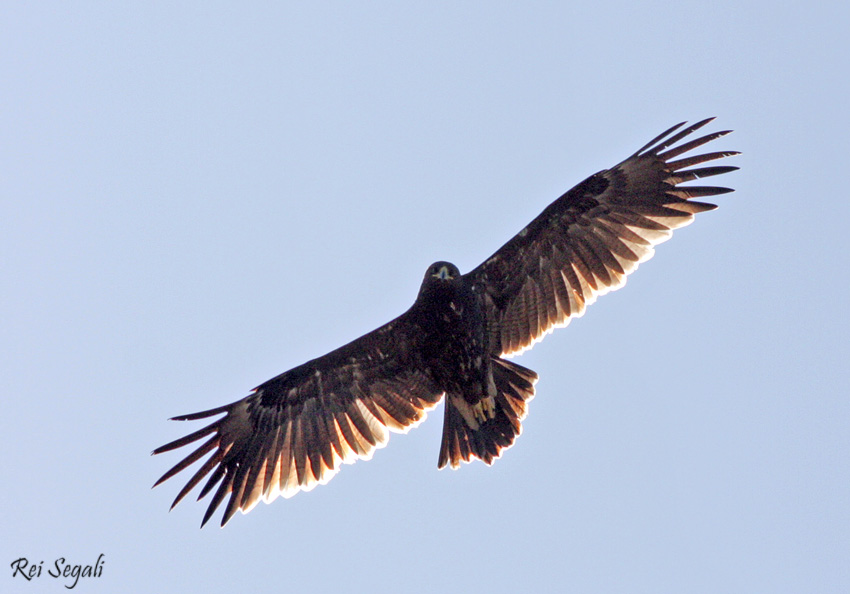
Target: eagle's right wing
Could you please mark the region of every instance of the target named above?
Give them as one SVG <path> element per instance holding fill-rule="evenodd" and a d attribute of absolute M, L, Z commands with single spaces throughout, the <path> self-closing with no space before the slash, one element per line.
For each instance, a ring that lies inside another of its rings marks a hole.
<path fill-rule="evenodd" d="M 204 497 L 218 484 L 201 525 L 206 523 L 225 497 L 231 494 L 221 521 L 222 527 L 238 509 L 246 513 L 262 498 L 268 503 L 279 495 L 290 497 L 300 490 L 308 490 L 331 479 L 343 464 L 370 458 L 374 450 L 387 444 L 388 431 L 404 432 L 421 422 L 442 396 L 418 364 L 417 331 L 407 325 L 404 314 L 384 326 L 330 353 L 284 373 L 260 385 L 246 398 L 225 406 L 193 414 L 178 416 L 173 420 L 197 420 L 221 414 L 225 415 L 206 427 L 154 450 L 154 454 L 170 451 L 210 436 L 208 440 L 162 476 L 154 486 L 170 478 L 208 454 L 212 454 L 176 496 L 173 507 L 204 478 L 211 473 L 198 498 Z"/>
<path fill-rule="evenodd" d="M 684 122 L 664 132 L 620 164 L 591 176 L 549 205 L 542 213 L 487 260 L 465 276 L 485 300 L 492 353 L 507 357 L 526 350 L 557 326 L 565 326 L 573 317 L 579 317 L 598 296 L 621 287 L 630 273 L 653 255 L 655 246 L 669 238 L 673 229 L 689 224 L 697 213 L 713 209 L 716 205 L 691 200 L 732 191 L 724 187 L 679 185 L 685 182 L 737 170 L 734 166 L 691 167 L 739 153 L 731 150 L 676 158 L 729 132 L 721 131 L 676 144 L 712 120 L 707 119 L 682 129 Z"/>

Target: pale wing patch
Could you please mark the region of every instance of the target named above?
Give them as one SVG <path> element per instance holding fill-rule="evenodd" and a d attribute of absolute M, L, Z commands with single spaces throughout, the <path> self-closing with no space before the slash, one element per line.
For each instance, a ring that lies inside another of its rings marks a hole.
<path fill-rule="evenodd" d="M 689 224 L 694 220 L 692 215 L 684 213 L 682 217 L 646 217 L 659 225 L 664 225 L 666 229 L 648 229 L 624 222 L 620 223 L 644 242 L 638 243 L 620 238 L 601 237 L 608 242 L 617 242 L 617 247 L 613 250 L 600 240 L 592 247 L 587 246 L 588 238 L 573 233 L 571 261 L 568 266 L 552 274 L 547 270 L 550 262 L 541 262 L 538 274 L 527 277 L 517 297 L 505 310 L 502 320 L 502 356 L 510 358 L 528 350 L 556 328 L 567 326 L 572 319 L 582 317 L 588 307 L 601 296 L 625 286 L 628 275 L 637 270 L 639 264 L 652 258 L 656 246 L 672 237 L 672 230 Z M 550 289 L 544 295 L 538 282 L 540 278 L 550 279 Z M 606 250 L 605 261 L 598 255 L 603 245 Z M 599 239 L 603 232 L 596 231 L 593 236 Z M 527 332 L 523 326 L 530 321 Z"/>
<path fill-rule="evenodd" d="M 269 503 L 279 496 L 290 498 L 300 491 L 309 491 L 319 484 L 325 484 L 336 475 L 342 464 L 352 464 L 358 460 L 370 460 L 377 449 L 383 448 L 388 442 L 390 432 L 406 433 L 426 419 L 427 413 L 437 404 L 418 400 L 420 407 L 413 423 L 405 425 L 385 409 L 373 403 L 371 408 L 361 399 L 355 399 L 351 410 L 330 419 L 329 426 L 333 446 L 330 461 L 320 456 L 305 456 L 304 469 L 300 474 L 290 444 L 295 439 L 296 447 L 304 448 L 303 437 L 299 432 L 293 439 L 292 432 L 293 421 L 287 422 L 283 440 L 286 445 L 274 459 L 270 479 L 262 491 L 254 491 L 241 510 L 244 514 L 254 508 L 261 492 L 263 501 Z M 268 461 L 263 461 L 264 467 Z"/>

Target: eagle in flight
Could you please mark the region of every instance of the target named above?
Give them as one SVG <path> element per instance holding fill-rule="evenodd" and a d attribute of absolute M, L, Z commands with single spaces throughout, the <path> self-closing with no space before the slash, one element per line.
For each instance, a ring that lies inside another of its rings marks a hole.
<path fill-rule="evenodd" d="M 172 508 L 205 478 L 198 500 L 215 490 L 200 526 L 204 525 L 229 494 L 221 522 L 223 527 L 238 509 L 247 514 L 261 498 L 267 502 L 328 482 L 344 464 L 370 458 L 375 450 L 386 445 L 390 431 L 404 433 L 424 420 L 427 412 L 445 398 L 443 431 L 438 466 L 455 468 L 476 458 L 490 465 L 520 434 L 538 374 L 507 359 L 528 349 L 556 327 L 567 325 L 601 295 L 624 286 L 627 276 L 653 255 L 655 246 L 671 237 L 672 230 L 691 223 L 694 215 L 717 207 L 694 199 L 733 191 L 723 187 L 680 184 L 737 170 L 735 166 L 694 166 L 738 154 L 732 150 L 679 157 L 730 132 L 723 130 L 679 143 L 712 120 L 708 119 L 686 127 L 684 122 L 667 130 L 618 165 L 594 174 L 555 200 L 543 212 L 482 264 L 464 275 L 450 262 L 438 261 L 427 268 L 415 302 L 405 313 L 375 330 L 331 352 L 285 372 L 255 388 L 247 397 L 225 406 L 173 418 L 186 422 L 222 415 L 207 426 L 154 450 L 157 455 L 203 440 L 202 444 L 155 483 L 154 487 L 212 453 L 175 497 Z"/>

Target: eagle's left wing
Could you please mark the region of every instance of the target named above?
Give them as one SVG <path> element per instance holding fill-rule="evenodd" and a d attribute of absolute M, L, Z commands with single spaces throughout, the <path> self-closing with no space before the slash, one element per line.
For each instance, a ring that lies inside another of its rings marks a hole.
<path fill-rule="evenodd" d="M 421 365 L 418 340 L 422 332 L 404 315 L 334 351 L 284 373 L 260 385 L 246 398 L 219 408 L 177 417 L 173 420 L 196 420 L 224 415 L 205 427 L 154 450 L 153 454 L 160 454 L 206 439 L 201 445 L 162 476 L 154 486 L 172 477 L 207 455 L 211 454 L 174 499 L 173 507 L 204 478 L 208 479 L 198 498 L 202 498 L 218 485 L 201 524 L 205 524 L 226 496 L 230 495 L 221 522 L 222 527 L 238 509 L 246 513 L 262 498 L 268 503 L 279 495 L 286 497 L 329 481 L 343 464 L 370 458 L 375 449 L 385 446 L 390 431 L 403 432 L 418 424 L 443 396 Z"/>
<path fill-rule="evenodd" d="M 624 286 L 626 276 L 654 254 L 654 246 L 668 239 L 674 229 L 689 224 L 696 213 L 714 209 L 715 205 L 689 200 L 729 192 L 728 188 L 708 186 L 681 186 L 680 183 L 737 170 L 732 166 L 689 167 L 739 153 L 731 151 L 709 153 L 673 160 L 681 155 L 728 133 L 721 131 L 672 146 L 712 120 L 707 119 L 676 132 L 684 123 L 670 128 L 617 166 L 597 173 L 570 190 L 550 205 L 524 229 L 466 277 L 485 298 L 492 353 L 507 356 L 525 351 L 556 326 L 564 326 L 574 317 L 579 317 L 598 296 Z"/>

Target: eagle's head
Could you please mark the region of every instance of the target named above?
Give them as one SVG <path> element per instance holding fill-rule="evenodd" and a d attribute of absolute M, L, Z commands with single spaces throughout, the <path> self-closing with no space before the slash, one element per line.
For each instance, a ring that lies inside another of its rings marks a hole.
<path fill-rule="evenodd" d="M 444 261 L 439 261 L 429 266 L 426 271 L 419 292 L 419 298 L 424 298 L 431 299 L 438 295 L 453 294 L 457 289 L 460 286 L 458 282 L 461 278 L 461 274 L 455 265 Z"/>
<path fill-rule="evenodd" d="M 436 279 L 440 281 L 450 281 L 460 277 L 460 273 L 457 267 L 451 263 L 443 261 L 439 261 L 429 266 L 426 275 L 425 280 Z"/>

